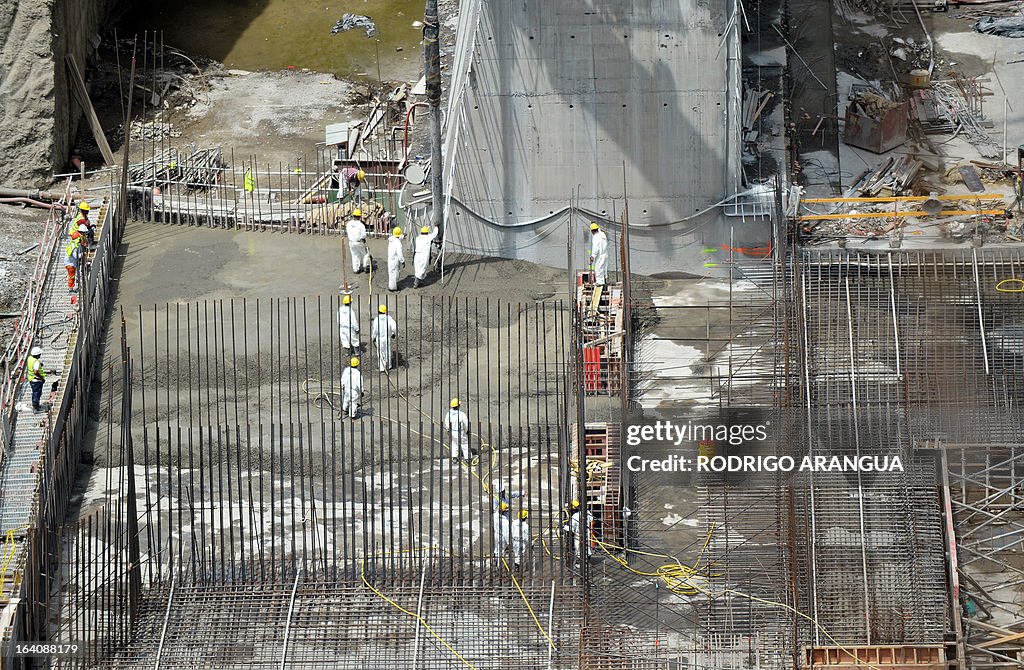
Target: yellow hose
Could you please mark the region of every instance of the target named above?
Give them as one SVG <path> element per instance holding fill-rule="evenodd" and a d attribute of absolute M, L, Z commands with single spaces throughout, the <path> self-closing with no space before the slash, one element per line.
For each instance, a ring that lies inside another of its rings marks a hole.
<path fill-rule="evenodd" d="M 1002 280 L 996 284 L 995 291 L 1010 293 L 1024 293 L 1024 279 L 1018 278 L 1010 278 Z"/>

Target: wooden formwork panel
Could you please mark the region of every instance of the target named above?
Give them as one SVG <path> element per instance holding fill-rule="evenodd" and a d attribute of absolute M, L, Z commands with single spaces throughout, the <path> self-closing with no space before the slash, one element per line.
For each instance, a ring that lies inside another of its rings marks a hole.
<path fill-rule="evenodd" d="M 833 646 L 817 647 L 808 647 L 804 649 L 803 667 L 809 670 L 859 670 L 866 667 L 877 667 L 889 670 L 944 670 L 946 666 L 945 648 L 941 645 L 851 645 L 842 647 Z"/>

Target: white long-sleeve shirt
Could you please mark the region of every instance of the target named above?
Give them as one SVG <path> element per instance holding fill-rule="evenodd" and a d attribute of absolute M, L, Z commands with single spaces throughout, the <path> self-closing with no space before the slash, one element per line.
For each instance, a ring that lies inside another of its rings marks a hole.
<path fill-rule="evenodd" d="M 390 316 L 386 314 L 379 314 L 373 321 L 371 329 L 371 337 L 379 346 L 384 343 L 395 337 L 397 333 L 397 325 L 394 319 Z"/>
<path fill-rule="evenodd" d="M 430 256 L 432 243 L 436 238 L 439 232 L 436 227 L 432 232 L 425 234 L 421 233 L 414 239 L 414 270 L 416 277 L 421 279 L 425 276 Z"/>
<path fill-rule="evenodd" d="M 598 231 L 592 235 L 592 247 L 591 256 L 595 258 L 595 263 L 601 260 L 606 260 L 608 251 L 608 240 L 604 231 Z"/>
<path fill-rule="evenodd" d="M 388 258 L 389 268 L 392 264 L 405 263 L 404 253 L 402 247 L 402 242 L 400 237 L 391 236 L 388 241 Z"/>
<path fill-rule="evenodd" d="M 444 428 L 450 431 L 453 440 L 457 440 L 468 436 L 469 428 L 469 422 L 466 413 L 456 408 L 452 408 L 446 415 L 443 421 Z"/>
<path fill-rule="evenodd" d="M 351 218 L 346 225 L 346 233 L 350 243 L 355 242 L 361 242 L 365 241 L 367 234 L 366 227 L 360 219 Z"/>
<path fill-rule="evenodd" d="M 359 370 L 355 368 L 349 367 L 342 371 L 340 378 L 340 384 L 343 400 L 351 401 L 353 400 L 358 401 L 363 392 L 361 374 Z"/>

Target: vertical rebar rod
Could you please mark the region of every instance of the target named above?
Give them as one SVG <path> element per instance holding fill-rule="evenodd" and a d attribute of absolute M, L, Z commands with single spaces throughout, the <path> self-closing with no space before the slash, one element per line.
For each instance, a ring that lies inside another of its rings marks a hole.
<path fill-rule="evenodd" d="M 856 455 L 859 459 L 861 454 L 859 428 L 859 412 L 857 396 L 856 371 L 856 355 L 854 341 L 854 325 L 851 302 L 849 278 L 847 275 L 845 282 L 846 311 L 847 315 L 851 394 Z M 868 539 L 865 528 L 864 511 L 864 490 L 860 470 L 857 474 L 858 496 L 858 518 L 861 543 L 862 576 L 865 613 L 865 632 L 867 642 L 870 646 L 872 640 L 870 599 L 867 560 L 867 545 Z"/>

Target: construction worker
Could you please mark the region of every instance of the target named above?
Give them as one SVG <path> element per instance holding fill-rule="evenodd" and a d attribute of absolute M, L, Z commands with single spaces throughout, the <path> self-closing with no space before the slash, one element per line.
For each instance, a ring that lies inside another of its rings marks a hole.
<path fill-rule="evenodd" d="M 573 499 L 570 504 L 570 513 L 568 523 L 563 526 L 563 531 L 569 533 L 569 546 L 571 546 L 574 552 L 578 552 L 581 535 L 581 512 L 579 500 Z M 591 512 L 587 509 L 585 517 L 585 527 L 587 531 L 585 539 L 585 557 L 589 559 L 591 554 L 591 545 L 593 541 L 593 534 L 592 530 L 594 520 Z"/>
<path fill-rule="evenodd" d="M 341 410 L 343 417 L 347 413 L 349 418 L 356 419 L 359 411 L 359 403 L 363 393 L 361 373 L 359 369 L 360 359 L 353 356 L 350 360 L 350 366 L 342 372 L 340 381 L 342 405 Z"/>
<path fill-rule="evenodd" d="M 42 365 L 40 358 L 43 352 L 42 348 L 38 346 L 33 346 L 30 351 L 26 361 L 26 378 L 29 382 L 31 390 L 31 398 L 32 408 L 34 412 L 42 412 L 44 408 L 41 404 L 42 393 L 47 373 L 53 373 L 55 370 L 45 370 Z"/>
<path fill-rule="evenodd" d="M 365 172 L 360 168 L 349 167 L 342 169 L 341 174 L 346 184 L 347 192 L 352 195 L 353 202 L 358 202 L 362 196 L 362 186 L 366 176 Z M 342 195 L 339 191 L 339 200 L 342 199 Z"/>
<path fill-rule="evenodd" d="M 88 252 L 89 244 L 90 246 L 89 237 L 89 228 L 84 224 L 80 224 L 76 230 L 70 235 L 71 239 L 78 241 L 82 248 L 83 255 Z"/>
<path fill-rule="evenodd" d="M 65 247 L 65 266 L 68 277 L 68 285 L 69 293 L 73 293 L 76 282 L 76 274 L 80 260 L 82 255 L 80 238 L 72 238 Z"/>
<path fill-rule="evenodd" d="M 377 349 L 379 371 L 383 372 L 392 368 L 394 364 L 393 349 L 393 342 L 397 334 L 397 325 L 394 319 L 388 315 L 386 306 L 382 304 L 378 306 L 378 316 L 374 319 L 371 329 L 371 337 Z"/>
<path fill-rule="evenodd" d="M 371 269 L 371 262 L 366 241 L 367 233 L 366 228 L 361 219 L 362 213 L 358 207 L 351 212 L 352 217 L 346 225 L 346 230 L 349 246 L 353 270 L 357 274 Z"/>
<path fill-rule="evenodd" d="M 398 280 L 400 269 L 404 267 L 405 263 L 405 259 L 402 247 L 402 231 L 400 227 L 395 227 L 392 232 L 392 236 L 388 240 L 387 254 L 388 262 L 388 291 L 398 291 Z"/>
<path fill-rule="evenodd" d="M 517 518 L 511 522 L 511 538 L 514 561 L 516 567 L 519 567 L 523 559 L 532 544 L 529 525 L 527 519 L 529 514 L 527 509 L 523 509 L 519 513 Z"/>
<path fill-rule="evenodd" d="M 444 430 L 449 430 L 451 450 L 451 458 L 454 463 L 460 459 L 470 461 L 469 436 L 469 424 L 468 417 L 460 408 L 460 400 L 456 397 L 450 400 L 450 408 L 443 421 Z M 507 502 L 500 500 L 499 505 L 504 503 L 507 509 Z"/>
<path fill-rule="evenodd" d="M 590 225 L 590 230 L 592 234 L 592 246 L 591 255 L 589 261 L 594 272 L 594 282 L 596 286 L 605 286 L 607 278 L 608 250 L 608 242 L 606 234 L 600 230 L 599 225 L 593 222 Z"/>
<path fill-rule="evenodd" d="M 414 288 L 419 288 L 424 280 L 426 276 L 431 254 L 431 246 L 438 234 L 438 230 L 436 227 L 432 233 L 429 226 L 424 226 L 420 229 L 420 233 L 416 238 L 414 244 Z"/>
<path fill-rule="evenodd" d="M 506 490 L 502 489 L 499 493 L 497 498 L 493 499 L 493 509 L 497 509 L 499 505 L 503 502 L 510 505 L 512 500 L 520 498 L 522 496 L 521 492 L 516 491 L 510 495 Z"/>
<path fill-rule="evenodd" d="M 360 347 L 359 336 L 359 326 L 358 317 L 356 311 L 351 307 L 352 299 L 351 295 L 345 294 L 342 298 L 342 304 L 339 308 L 338 312 L 339 332 L 341 347 L 347 351 L 358 351 Z"/>
<path fill-rule="evenodd" d="M 85 237 L 89 246 L 95 244 L 94 225 L 89 219 L 90 205 L 84 200 L 78 204 L 78 212 L 71 225 L 69 231 L 73 236 L 75 232 L 81 232 L 81 225 L 86 227 Z"/>
<path fill-rule="evenodd" d="M 498 510 L 494 511 L 493 520 L 495 539 L 495 549 L 494 554 L 495 558 L 501 558 L 507 553 L 511 537 L 511 520 L 509 516 L 509 506 L 505 503 L 500 503 Z"/>

